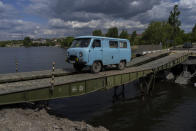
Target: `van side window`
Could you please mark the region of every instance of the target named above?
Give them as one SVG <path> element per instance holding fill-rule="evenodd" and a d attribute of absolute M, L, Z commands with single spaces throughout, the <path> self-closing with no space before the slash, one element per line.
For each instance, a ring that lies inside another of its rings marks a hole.
<path fill-rule="evenodd" d="M 120 48 L 127 48 L 127 42 L 123 41 L 120 41 Z"/>
<path fill-rule="evenodd" d="M 110 48 L 118 48 L 118 41 L 109 41 L 109 44 Z"/>
<path fill-rule="evenodd" d="M 99 47 L 101 47 L 101 40 L 94 40 L 93 43 L 92 47 L 94 48 Z"/>

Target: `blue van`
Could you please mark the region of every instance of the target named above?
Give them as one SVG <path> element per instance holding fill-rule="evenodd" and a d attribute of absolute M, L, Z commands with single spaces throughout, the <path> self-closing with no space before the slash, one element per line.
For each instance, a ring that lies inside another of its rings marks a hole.
<path fill-rule="evenodd" d="M 85 66 L 89 66 L 90 67 L 92 72 L 96 73 L 101 71 L 105 66 L 112 65 L 117 65 L 118 69 L 122 70 L 123 69 L 125 68 L 126 64 L 127 63 L 131 61 L 131 49 L 129 40 L 125 39 L 113 38 L 106 37 L 90 36 L 81 36 L 76 38 L 75 38 L 71 46 L 67 51 L 67 62 L 73 64 L 74 69 L 78 71 L 81 71 Z"/>

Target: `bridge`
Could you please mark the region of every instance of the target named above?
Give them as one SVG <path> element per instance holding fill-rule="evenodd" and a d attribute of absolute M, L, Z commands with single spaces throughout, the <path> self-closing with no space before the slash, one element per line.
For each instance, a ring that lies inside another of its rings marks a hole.
<path fill-rule="evenodd" d="M 125 84 L 132 82 L 136 80 L 140 80 L 141 91 L 145 94 L 149 94 L 153 87 L 153 83 L 156 77 L 156 74 L 161 71 L 170 69 L 175 66 L 180 64 L 187 60 L 189 56 L 192 56 L 196 54 L 196 51 L 187 51 L 183 50 L 179 51 L 173 51 L 166 50 L 162 51 L 135 58 L 129 63 L 127 63 L 127 67 L 123 70 L 108 70 L 95 74 L 90 73 L 88 72 L 78 73 L 62 69 L 28 72 L 18 73 L 0 74 L 0 105 L 12 104 L 16 103 L 31 102 L 47 100 L 68 97 L 78 96 L 86 94 L 100 90 L 107 90 L 115 87 L 122 86 L 124 87 Z M 117 94 L 113 95 L 117 97 Z"/>

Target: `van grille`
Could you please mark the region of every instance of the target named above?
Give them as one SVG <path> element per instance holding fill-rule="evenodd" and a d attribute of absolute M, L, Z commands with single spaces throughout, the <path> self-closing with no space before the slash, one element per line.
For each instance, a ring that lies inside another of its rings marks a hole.
<path fill-rule="evenodd" d="M 76 60 L 77 56 L 71 55 L 69 59 L 73 61 Z"/>

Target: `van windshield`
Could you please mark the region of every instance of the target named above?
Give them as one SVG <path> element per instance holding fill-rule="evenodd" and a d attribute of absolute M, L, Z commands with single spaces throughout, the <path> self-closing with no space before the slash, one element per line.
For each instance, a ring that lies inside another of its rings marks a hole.
<path fill-rule="evenodd" d="M 72 43 L 71 48 L 78 48 L 76 47 L 84 48 L 89 46 L 91 38 L 78 38 L 80 39 L 75 39 Z"/>

